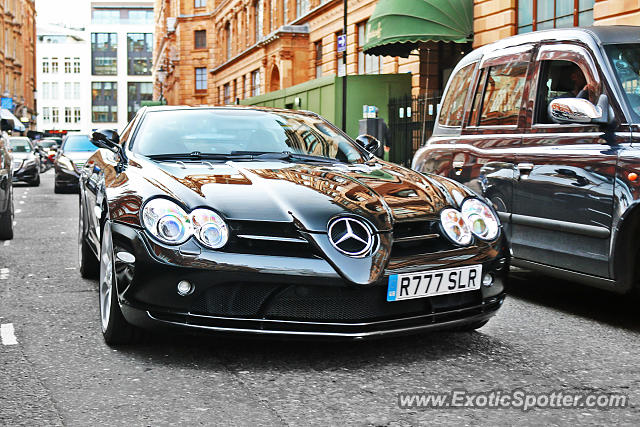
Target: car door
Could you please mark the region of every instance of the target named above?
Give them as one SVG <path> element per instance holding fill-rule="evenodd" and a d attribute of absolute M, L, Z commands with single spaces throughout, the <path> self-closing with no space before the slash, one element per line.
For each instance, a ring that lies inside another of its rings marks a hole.
<path fill-rule="evenodd" d="M 618 150 L 615 145 L 608 145 L 602 138 L 603 132 L 596 124 L 558 124 L 551 121 L 547 112 L 548 102 L 559 97 L 588 97 L 594 104 L 605 87 L 593 57 L 585 48 L 572 44 L 555 44 L 539 47 L 535 64 L 535 88 L 529 98 L 528 128 L 516 157 L 518 176 L 514 183 L 514 202 L 511 243 L 514 257 L 522 260 L 601 277 L 609 277 L 608 257 L 611 233 L 614 187 Z"/>
<path fill-rule="evenodd" d="M 465 125 L 454 149 L 450 177 L 468 186 L 491 201 L 501 217 L 505 230 L 509 234 L 509 214 L 512 209 L 512 193 L 513 181 L 516 176 L 515 161 L 515 151 L 520 145 L 524 128 L 523 101 L 526 97 L 529 89 L 528 78 L 530 61 L 534 45 L 503 49 L 486 55 L 480 64 L 479 75 L 472 100 L 470 109 L 465 118 Z"/>

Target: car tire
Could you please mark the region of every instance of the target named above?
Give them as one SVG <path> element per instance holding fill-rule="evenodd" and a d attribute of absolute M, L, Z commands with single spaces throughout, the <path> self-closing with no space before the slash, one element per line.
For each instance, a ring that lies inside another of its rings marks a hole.
<path fill-rule="evenodd" d="M 14 238 L 13 226 L 14 212 L 12 187 L 11 186 L 10 194 L 6 211 L 0 215 L 0 240 L 10 240 Z"/>
<path fill-rule="evenodd" d="M 481 328 L 487 324 L 489 320 L 485 320 L 481 321 L 478 321 L 463 325 L 459 326 L 455 328 L 455 331 L 462 332 L 472 332 L 476 330 Z"/>
<path fill-rule="evenodd" d="M 79 268 L 81 276 L 86 279 L 93 279 L 98 277 L 99 269 L 100 268 L 99 261 L 91 250 L 86 240 L 86 236 L 84 230 L 84 215 L 82 209 L 82 204 L 80 201 L 78 236 L 78 246 Z"/>
<path fill-rule="evenodd" d="M 111 229 L 111 223 L 106 221 L 103 228 L 101 242 L 100 261 L 99 290 L 100 318 L 103 337 L 106 343 L 110 346 L 114 346 L 130 344 L 137 342 L 140 338 L 140 330 L 127 322 L 123 315 L 119 305 L 117 294 L 117 277 L 115 273 L 115 267 L 114 250 Z"/>
<path fill-rule="evenodd" d="M 39 186 L 41 181 L 40 176 L 40 174 L 38 173 L 35 179 L 28 184 L 31 186 Z"/>
<path fill-rule="evenodd" d="M 64 193 L 63 188 L 59 185 L 54 183 L 54 193 L 59 194 L 60 194 Z"/>

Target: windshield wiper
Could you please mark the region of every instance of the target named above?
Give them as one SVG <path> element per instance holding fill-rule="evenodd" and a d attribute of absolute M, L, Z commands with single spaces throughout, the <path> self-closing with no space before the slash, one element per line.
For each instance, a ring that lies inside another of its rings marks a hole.
<path fill-rule="evenodd" d="M 338 160 L 326 157 L 294 153 L 288 151 L 280 152 L 262 152 L 240 151 L 232 151 L 231 155 L 250 155 L 255 160 L 278 160 L 293 161 L 298 160 L 314 162 L 331 163 L 343 163 Z"/>
<path fill-rule="evenodd" d="M 233 153 L 229 154 L 209 153 L 202 153 L 198 151 L 196 151 L 189 153 L 169 153 L 163 154 L 147 155 L 150 159 L 155 160 L 230 160 L 251 160 L 253 156 L 246 154 L 239 154 Z"/>

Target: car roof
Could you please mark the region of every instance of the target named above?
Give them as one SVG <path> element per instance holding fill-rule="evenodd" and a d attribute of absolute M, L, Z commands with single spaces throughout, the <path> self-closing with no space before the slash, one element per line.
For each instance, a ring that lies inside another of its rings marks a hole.
<path fill-rule="evenodd" d="M 173 105 L 169 106 L 165 105 L 166 106 L 155 106 L 143 107 L 145 112 L 166 111 L 193 110 L 211 110 L 234 111 L 253 111 L 270 113 L 275 113 L 300 114 L 300 115 L 317 117 L 318 115 L 314 112 L 303 110 L 284 109 L 271 107 L 249 106 L 236 105 L 216 106 L 206 106 L 208 105 L 194 106 L 183 105 L 177 106 Z"/>

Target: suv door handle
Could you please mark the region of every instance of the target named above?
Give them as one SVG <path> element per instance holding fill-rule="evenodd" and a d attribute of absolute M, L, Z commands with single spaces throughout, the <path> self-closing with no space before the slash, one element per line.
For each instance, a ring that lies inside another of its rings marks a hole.
<path fill-rule="evenodd" d="M 518 164 L 517 165 L 517 169 L 522 172 L 523 171 L 530 171 L 534 168 L 534 164 L 532 163 L 520 163 Z"/>

